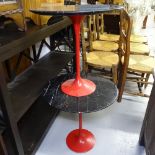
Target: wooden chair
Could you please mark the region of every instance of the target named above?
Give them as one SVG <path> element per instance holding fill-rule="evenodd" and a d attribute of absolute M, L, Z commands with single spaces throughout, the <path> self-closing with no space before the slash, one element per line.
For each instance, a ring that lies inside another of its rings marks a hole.
<path fill-rule="evenodd" d="M 97 37 L 98 41 L 99 39 L 102 40 L 111 41 L 118 42 L 119 40 L 119 36 L 120 38 L 119 34 L 106 33 L 104 29 L 104 16 L 105 12 L 104 14 L 102 13 L 98 14 L 96 16 L 96 25 Z M 145 43 L 146 45 L 148 41 L 147 36 L 142 35 L 138 35 L 132 34 L 131 33 L 130 42 L 141 43 Z M 112 16 L 119 15 L 119 13 L 117 12 L 110 12 L 112 13 L 107 13 L 112 15 L 114 15 Z"/>
<path fill-rule="evenodd" d="M 148 40 L 146 36 L 140 35 L 135 35 L 131 34 L 130 41 L 130 42 L 139 43 L 143 43 L 147 44 L 148 42 Z"/>
<path fill-rule="evenodd" d="M 128 4 L 123 0 L 111 0 L 113 1 L 107 0 L 98 0 L 99 3 L 104 4 L 110 4 L 108 3 L 113 4 L 120 5 L 124 5 L 125 10 L 128 10 Z M 131 34 L 130 40 L 131 42 L 146 43 L 148 42 L 147 37 L 142 35 L 135 35 Z M 101 33 L 101 35 L 103 34 L 104 30 L 104 23 L 103 25 L 104 20 L 104 16 L 103 14 L 99 14 L 99 18 L 98 19 L 103 21 L 97 26 L 101 27 L 99 29 Z M 112 39 L 116 40 L 114 41 L 119 41 L 118 37 L 119 37 L 119 35 L 117 36 L 114 35 L 114 38 L 113 35 L 114 34 L 106 34 L 106 32 L 103 36 L 105 35 L 106 36 L 102 38 L 107 39 L 108 39 L 112 37 Z M 114 15 L 115 15 L 118 13 L 114 11 L 114 12 L 111 13 Z M 102 19 L 101 17 L 102 15 Z"/>
<path fill-rule="evenodd" d="M 118 43 L 112 41 L 106 40 L 101 40 L 98 32 L 99 32 L 100 26 L 99 26 L 102 21 L 101 18 L 102 20 L 102 15 L 101 17 L 99 16 L 103 14 L 99 14 L 97 15 L 93 15 L 93 17 L 88 20 L 88 25 L 89 25 L 88 27 L 90 31 L 91 29 L 91 34 L 94 36 L 90 39 L 92 39 L 91 44 L 90 46 L 91 50 L 101 51 L 116 52 L 117 52 L 119 45 L 118 47 Z M 101 21 L 98 20 L 99 17 Z"/>
<path fill-rule="evenodd" d="M 143 43 L 134 42 L 130 42 L 130 52 L 131 54 L 142 55 L 149 55 L 150 51 L 149 46 L 147 44 Z"/>
<path fill-rule="evenodd" d="M 139 88 L 139 93 L 126 91 L 126 92 L 131 94 L 134 95 L 147 96 L 142 92 L 141 88 L 143 85 L 144 84 L 150 84 L 152 83 L 148 82 L 148 78 L 150 74 L 153 74 L 154 69 L 155 65 L 155 61 L 154 57 L 149 56 L 145 55 L 138 55 L 130 54 L 131 49 L 130 46 L 130 36 L 128 36 L 126 40 L 124 42 L 126 46 L 123 50 L 122 46 L 123 48 L 122 44 L 123 40 L 124 39 L 120 38 L 120 50 L 123 51 L 125 51 L 126 55 L 122 54 L 124 55 L 124 58 L 121 59 L 121 70 L 119 76 L 118 88 L 119 90 L 118 98 L 118 102 L 121 102 L 122 97 L 126 81 L 136 82 L 137 83 Z M 128 18 L 130 18 L 129 16 Z M 120 32 L 122 33 L 122 31 Z M 122 36 L 124 35 L 120 35 Z M 124 52 L 120 52 L 122 53 Z M 121 17 L 122 19 L 122 16 Z M 147 76 L 144 76 L 145 75 Z"/>
<path fill-rule="evenodd" d="M 148 81 L 149 77 L 152 73 L 153 76 L 155 64 L 155 58 L 151 56 L 143 55 L 130 55 L 130 57 L 128 69 L 127 71 L 128 71 L 127 81 L 136 82 L 138 84 L 139 92 L 133 92 L 125 91 L 128 93 L 133 95 L 137 95 L 147 97 L 149 97 L 149 95 L 143 93 L 142 88 L 142 87 L 146 88 L 148 84 L 153 84 L 153 83 Z M 133 76 L 134 75 L 136 76 Z M 153 77 L 154 79 L 154 76 Z"/>
<path fill-rule="evenodd" d="M 118 47 L 114 44 L 119 42 L 120 35 L 118 34 L 111 34 L 104 32 L 104 14 L 97 14 L 96 17 L 96 26 L 97 40 L 104 41 L 108 41 L 107 46 L 113 45 L 115 49 L 115 47 Z M 131 42 L 130 49 L 130 53 L 135 54 L 149 55 L 150 50 L 148 45 L 147 44 L 147 37 L 145 36 L 131 34 L 130 41 Z M 101 42 L 99 45 L 99 42 L 95 42 L 94 48 L 98 50 L 101 49 Z M 114 12 L 111 13 L 109 14 L 116 15 L 114 14 L 118 15 L 118 12 L 116 12 L 112 13 Z M 111 42 L 115 42 L 116 43 L 111 43 Z"/>
<path fill-rule="evenodd" d="M 97 38 L 99 40 L 106 41 L 110 41 L 117 42 L 118 44 L 120 35 L 118 34 L 111 34 L 104 32 L 104 15 L 102 12 L 101 14 L 97 14 L 96 17 L 96 24 Z"/>
<path fill-rule="evenodd" d="M 10 0 L 8 4 L 7 1 L 8 0 L 3 0 L 5 1 L 1 1 L 0 8 L 0 16 L 6 16 L 8 19 L 8 17 L 14 20 L 16 24 L 20 27 L 21 30 L 26 30 L 26 26 L 24 16 L 22 5 L 21 1 L 19 0 L 11 1 Z"/>
<path fill-rule="evenodd" d="M 81 28 L 82 43 L 82 47 L 83 51 L 82 50 L 83 64 L 83 71 L 87 73 L 92 69 L 94 69 L 102 72 L 103 73 L 108 73 L 105 75 L 106 74 L 102 74 L 102 76 L 108 78 L 112 79 L 114 83 L 117 83 L 117 72 L 119 61 L 119 59 L 118 54 L 111 52 L 107 52 L 105 46 L 104 48 L 104 52 L 103 50 L 101 51 L 94 50 L 90 47 L 92 43 L 93 33 L 90 28 L 85 27 L 85 25 L 89 25 L 89 21 L 87 19 L 88 17 L 86 19 L 86 21 L 88 21 L 88 24 L 85 24 L 83 21 Z"/>
<path fill-rule="evenodd" d="M 122 12 L 120 18 L 120 33 L 119 50 L 119 55 L 121 64 L 120 65 L 119 79 L 118 84 L 119 93 L 118 96 L 118 100 L 120 103 L 121 99 L 120 96 L 123 94 L 127 72 L 129 62 L 130 48 L 130 39 L 131 33 L 132 21 L 130 17 L 126 11 L 122 10 Z M 123 64 L 122 61 L 122 57 L 123 59 Z"/>

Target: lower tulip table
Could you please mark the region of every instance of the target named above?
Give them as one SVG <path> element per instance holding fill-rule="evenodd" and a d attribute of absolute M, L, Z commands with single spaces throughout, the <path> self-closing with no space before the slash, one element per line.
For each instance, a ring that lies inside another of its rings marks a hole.
<path fill-rule="evenodd" d="M 87 130 L 82 128 L 82 114 L 85 113 L 95 112 L 103 109 L 113 104 L 117 96 L 117 89 L 113 82 L 104 78 L 96 77 L 89 75 L 87 78 L 92 81 L 96 84 L 96 91 L 92 94 L 87 96 L 79 97 L 73 97 L 63 93 L 60 86 L 66 79 L 71 78 L 72 77 L 68 77 L 68 75 L 62 75 L 52 80 L 51 80 L 49 85 L 44 90 L 44 95 L 45 97 L 51 105 L 52 106 L 57 108 L 61 110 L 62 111 L 74 113 L 78 113 L 79 115 L 79 128 L 74 130 L 69 133 L 66 139 L 67 146 L 73 151 L 81 153 L 86 152 L 93 148 L 93 147 L 95 143 L 95 137 L 91 132 Z"/>

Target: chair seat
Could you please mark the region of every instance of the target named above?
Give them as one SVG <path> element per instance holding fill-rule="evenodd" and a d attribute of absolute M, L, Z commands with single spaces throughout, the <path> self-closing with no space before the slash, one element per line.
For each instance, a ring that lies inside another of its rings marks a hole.
<path fill-rule="evenodd" d="M 130 46 L 130 53 L 133 54 L 143 54 L 148 55 L 150 51 L 149 48 L 149 46 L 145 44 L 139 43 L 132 43 L 131 41 Z"/>
<path fill-rule="evenodd" d="M 116 42 L 120 41 L 119 40 L 120 35 L 112 34 L 102 33 L 104 34 L 100 34 L 100 40 L 111 41 Z"/>
<path fill-rule="evenodd" d="M 112 52 L 106 52 L 92 51 L 94 52 L 87 53 L 87 63 L 90 65 L 101 68 L 108 67 L 110 67 L 111 69 L 112 65 L 117 65 L 119 61 L 118 55 Z"/>
<path fill-rule="evenodd" d="M 104 34 L 100 34 L 100 40 L 111 41 L 118 42 L 119 40 L 120 35 L 115 34 L 111 34 L 103 33 Z M 146 36 L 136 35 L 132 34 L 130 38 L 130 42 L 141 43 L 147 43 L 148 41 Z"/>
<path fill-rule="evenodd" d="M 145 73 L 148 72 L 148 73 L 152 73 L 153 69 L 155 66 L 155 58 L 150 56 L 140 55 L 130 55 L 129 64 L 128 69 L 131 70 Z"/>
<path fill-rule="evenodd" d="M 131 35 L 130 40 L 130 42 L 145 43 L 147 43 L 147 41 L 148 41 L 146 36 L 136 35 Z"/>
<path fill-rule="evenodd" d="M 93 49 L 93 50 L 104 51 L 110 52 L 113 51 L 117 51 L 119 46 L 118 47 L 118 43 L 106 41 L 100 41 L 96 40 L 98 41 L 93 41 L 92 45 Z"/>

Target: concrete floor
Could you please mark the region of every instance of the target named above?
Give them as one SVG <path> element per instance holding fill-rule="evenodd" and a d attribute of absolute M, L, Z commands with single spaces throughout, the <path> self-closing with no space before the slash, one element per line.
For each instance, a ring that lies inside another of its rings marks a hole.
<path fill-rule="evenodd" d="M 147 106 L 148 98 L 146 98 L 135 96 L 130 96 L 125 94 L 121 103 L 115 103 L 111 106 L 101 111 L 87 114 L 83 114 L 83 128 L 90 130 L 94 134 L 96 139 L 96 143 L 93 149 L 86 153 L 80 153 L 87 155 L 145 155 L 145 150 L 143 147 L 139 146 L 138 141 L 143 119 L 145 114 L 145 111 Z M 61 112 L 47 134 L 42 143 L 40 147 L 36 153 L 36 155 L 71 155 L 78 154 L 71 151 L 67 146 L 65 142 L 66 137 L 70 131 L 74 130 L 74 129 L 78 128 L 78 115 L 69 113 Z M 142 31 L 149 36 L 149 44 L 152 50 L 152 53 L 154 53 L 155 45 L 152 41 L 155 34 L 155 28 L 153 20 L 153 16 L 149 16 L 147 29 Z M 150 92 L 151 87 L 149 87 Z"/>
<path fill-rule="evenodd" d="M 83 115 L 83 127 L 91 131 L 95 135 L 96 141 L 95 147 L 90 151 L 86 153 L 82 153 L 80 154 L 93 155 L 145 155 L 145 151 L 144 148 L 138 145 L 138 140 L 141 127 L 146 107 L 147 103 L 147 98 L 141 98 L 126 96 L 124 96 L 122 103 L 115 103 L 111 106 L 101 111 Z M 78 128 L 78 115 L 69 113 L 61 112 L 46 136 L 40 147 L 35 155 L 72 155 L 76 154 L 69 149 L 66 145 L 65 140 L 68 133 L 74 129 Z"/>

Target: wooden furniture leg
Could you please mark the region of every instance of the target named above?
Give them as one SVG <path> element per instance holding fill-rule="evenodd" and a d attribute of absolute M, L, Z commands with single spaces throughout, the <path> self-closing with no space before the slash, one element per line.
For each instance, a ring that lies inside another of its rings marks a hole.
<path fill-rule="evenodd" d="M 146 15 L 143 21 L 143 24 L 142 28 L 145 29 L 146 27 L 148 16 L 149 15 Z"/>
<path fill-rule="evenodd" d="M 4 143 L 2 135 L 0 133 L 0 155 L 8 155 L 7 150 L 5 146 L 5 143 Z"/>

